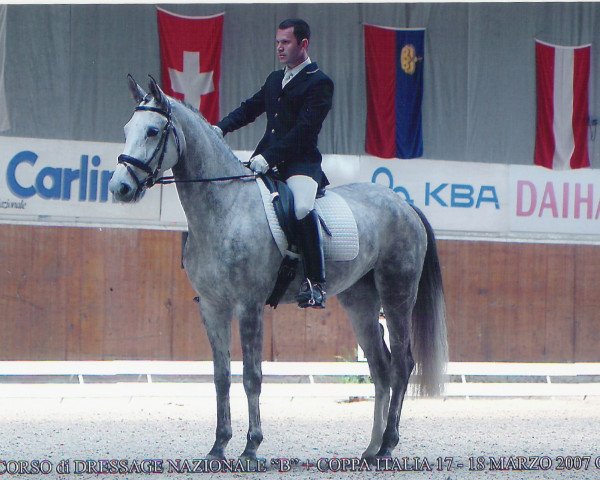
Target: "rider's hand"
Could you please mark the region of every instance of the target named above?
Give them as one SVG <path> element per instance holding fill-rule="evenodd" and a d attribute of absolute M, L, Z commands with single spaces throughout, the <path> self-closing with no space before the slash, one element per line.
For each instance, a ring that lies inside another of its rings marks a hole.
<path fill-rule="evenodd" d="M 250 159 L 250 163 L 249 168 L 255 172 L 265 174 L 269 169 L 269 164 L 262 155 L 258 155 Z"/>
<path fill-rule="evenodd" d="M 222 138 L 224 137 L 223 130 L 222 132 L 221 128 L 216 125 L 211 125 L 211 126 L 216 133 Z"/>

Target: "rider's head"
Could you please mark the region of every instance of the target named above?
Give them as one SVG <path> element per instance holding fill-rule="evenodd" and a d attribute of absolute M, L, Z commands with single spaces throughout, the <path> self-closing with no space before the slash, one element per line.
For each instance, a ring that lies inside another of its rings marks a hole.
<path fill-rule="evenodd" d="M 309 42 L 311 33 L 310 28 L 307 22 L 301 19 L 286 19 L 280 23 L 278 29 L 282 30 L 290 28 L 293 28 L 293 33 L 296 39 L 298 44 L 300 44 L 304 38 Z"/>
<path fill-rule="evenodd" d="M 308 48 L 310 37 L 310 27 L 304 20 L 298 19 L 288 19 L 281 22 L 276 33 L 276 45 L 277 55 L 280 62 L 285 64 L 290 68 L 297 66 L 308 58 Z"/>

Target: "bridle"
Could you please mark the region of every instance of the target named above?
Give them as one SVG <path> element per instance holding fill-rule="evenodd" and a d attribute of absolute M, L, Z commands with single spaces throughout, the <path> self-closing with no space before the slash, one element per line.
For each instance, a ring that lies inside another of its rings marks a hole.
<path fill-rule="evenodd" d="M 167 101 L 167 110 L 139 104 L 134 111 L 147 111 L 157 113 L 165 117 L 167 121 L 163 127 L 159 141 L 154 151 L 148 160 L 144 161 L 128 155 L 122 154 L 118 156 L 118 163 L 124 165 L 132 178 L 134 179 L 137 185 L 136 196 L 145 188 L 150 188 L 160 180 L 158 176 L 161 170 L 167 150 L 168 140 L 171 131 L 175 140 L 178 161 L 182 161 L 183 155 L 181 149 L 181 145 L 178 133 L 173 124 L 170 105 Z M 148 175 L 142 180 L 139 179 L 132 167 L 138 168 Z M 157 156 L 156 168 L 152 169 L 151 165 Z"/>
<path fill-rule="evenodd" d="M 124 165 L 130 175 L 135 181 L 137 185 L 137 189 L 135 195 L 138 196 L 145 188 L 149 188 L 156 184 L 191 183 L 201 183 L 225 181 L 243 179 L 256 178 L 257 174 L 253 173 L 244 175 L 228 176 L 212 178 L 195 178 L 183 180 L 177 180 L 173 177 L 158 177 L 166 154 L 169 135 L 172 131 L 176 146 L 178 162 L 182 161 L 184 155 L 181 149 L 181 144 L 178 132 L 173 123 L 171 106 L 167 101 L 167 110 L 140 104 L 136 107 L 134 112 L 141 111 L 148 111 L 160 114 L 165 117 L 167 121 L 162 130 L 160 139 L 154 151 L 148 160 L 144 161 L 128 155 L 122 154 L 118 156 L 118 163 Z M 142 180 L 139 179 L 132 167 L 139 169 L 145 172 L 148 175 Z M 157 165 L 153 170 L 150 166 L 156 157 L 158 157 Z M 145 103 L 147 98 L 142 101 Z"/>

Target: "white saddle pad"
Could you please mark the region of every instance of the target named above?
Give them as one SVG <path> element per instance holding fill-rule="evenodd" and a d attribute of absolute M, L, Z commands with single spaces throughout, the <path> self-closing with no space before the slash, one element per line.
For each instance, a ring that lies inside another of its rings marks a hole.
<path fill-rule="evenodd" d="M 315 208 L 331 232 L 331 236 L 322 230 L 323 243 L 325 259 L 332 261 L 350 261 L 357 257 L 359 249 L 359 239 L 356 221 L 346 201 L 340 195 L 328 190 L 325 196 L 316 200 Z M 282 255 L 286 255 L 288 245 L 285 235 L 279 224 L 272 201 L 271 195 L 261 178 L 256 178 L 260 189 L 267 219 L 273 236 Z"/>

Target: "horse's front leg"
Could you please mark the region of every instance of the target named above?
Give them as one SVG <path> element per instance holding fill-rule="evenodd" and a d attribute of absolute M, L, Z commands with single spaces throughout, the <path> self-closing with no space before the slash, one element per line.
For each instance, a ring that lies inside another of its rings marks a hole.
<path fill-rule="evenodd" d="M 246 305 L 239 308 L 237 315 L 239 322 L 243 356 L 243 383 L 247 397 L 249 417 L 249 427 L 247 435 L 247 444 L 241 456 L 242 459 L 255 460 L 257 450 L 263 438 L 260 415 L 259 397 L 261 392 L 262 374 L 261 364 L 262 360 L 263 332 L 263 307 L 260 303 L 255 305 Z"/>
<path fill-rule="evenodd" d="M 214 380 L 217 403 L 217 417 L 216 436 L 214 444 L 208 455 L 208 459 L 225 459 L 225 449 L 232 435 L 230 404 L 231 367 L 230 362 L 231 326 L 232 312 L 231 307 L 215 306 L 201 300 L 200 307 L 202 317 L 213 354 Z"/>

